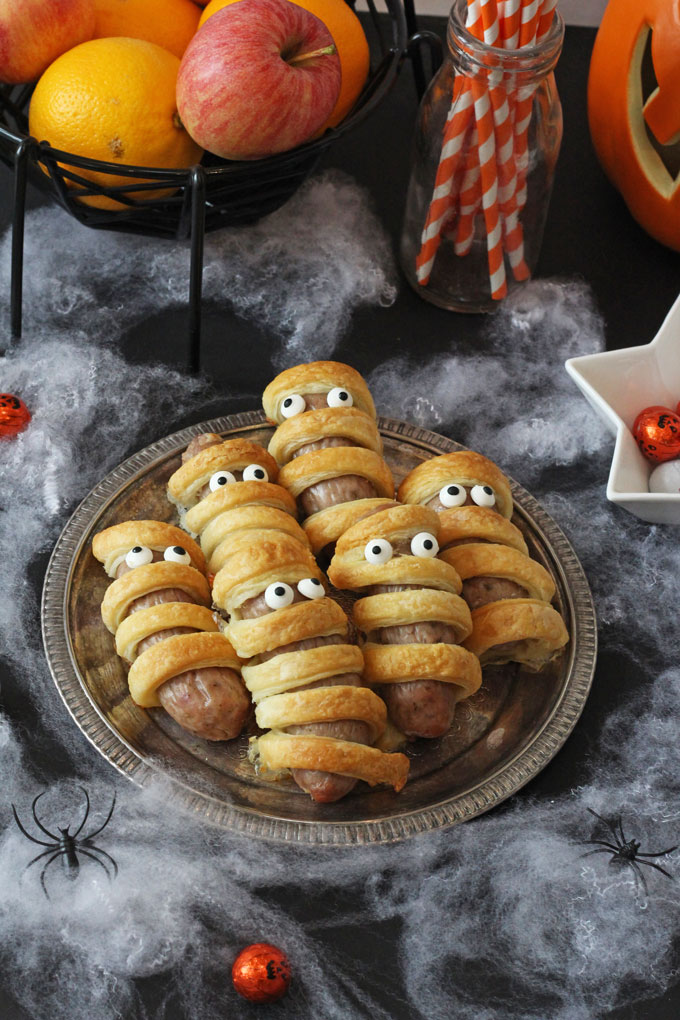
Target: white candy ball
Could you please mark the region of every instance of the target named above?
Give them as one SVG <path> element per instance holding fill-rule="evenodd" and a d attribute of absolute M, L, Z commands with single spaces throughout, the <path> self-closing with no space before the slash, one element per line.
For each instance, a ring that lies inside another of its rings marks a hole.
<path fill-rule="evenodd" d="M 649 491 L 653 493 L 680 493 L 680 459 L 676 459 L 659 464 L 652 472 L 649 479 Z"/>

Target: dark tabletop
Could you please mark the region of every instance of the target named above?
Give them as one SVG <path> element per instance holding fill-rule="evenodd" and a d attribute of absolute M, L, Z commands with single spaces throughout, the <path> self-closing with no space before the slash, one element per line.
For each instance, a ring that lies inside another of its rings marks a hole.
<path fill-rule="evenodd" d="M 537 276 L 580 278 L 589 284 L 605 324 L 608 349 L 639 345 L 652 339 L 679 291 L 680 256 L 657 244 L 638 227 L 598 166 L 589 138 L 586 114 L 586 82 L 595 30 L 569 27 L 556 75 L 564 112 L 564 138 Z M 417 102 L 411 66 L 407 61 L 390 95 L 372 116 L 336 142 L 323 157 L 321 166 L 340 167 L 368 189 L 377 213 L 396 246 L 409 170 L 409 153 Z M 449 348 L 451 314 L 424 302 L 404 282 L 391 308 L 366 307 L 358 310 L 332 357 L 355 365 L 367 374 L 388 357 L 418 351 L 427 356 Z M 238 395 L 260 391 L 275 373 L 268 355 L 272 340 L 250 322 L 206 304 L 203 315 L 202 364 L 204 372 L 213 378 L 223 398 L 215 414 L 245 409 Z M 559 795 L 578 781 L 580 764 L 605 712 L 605 683 L 595 687 L 575 732 L 560 753 L 531 784 L 532 793 L 545 796 Z M 156 316 L 125 335 L 121 346 L 127 358 L 186 365 L 187 352 L 186 315 L 179 309 Z M 658 999 L 605 1014 L 623 1020 L 654 1017 L 658 1020 L 675 1020 L 680 1011 L 680 987 Z M 486 323 L 483 316 L 456 316 L 458 342 L 478 340 Z M 0 227 L 10 223 L 11 175 L 5 167 L 0 167 Z M 3 678 L 4 708 L 19 723 L 23 710 L 10 675 Z M 0 993 L 0 1015 L 9 1018 L 24 1016 Z M 229 344 L 241 353 L 237 360 L 222 357 L 224 329 L 229 329 Z M 444 35 L 444 19 L 423 19 L 422 25 Z M 158 990 L 151 981 L 143 994 L 152 1010 Z M 29 205 L 39 204 L 43 199 L 29 188 Z M 616 669 L 615 663 L 599 662 L 598 672 Z M 41 580 L 39 570 L 34 579 L 37 592 Z M 363 935 L 368 946 L 372 936 L 368 931 Z"/>

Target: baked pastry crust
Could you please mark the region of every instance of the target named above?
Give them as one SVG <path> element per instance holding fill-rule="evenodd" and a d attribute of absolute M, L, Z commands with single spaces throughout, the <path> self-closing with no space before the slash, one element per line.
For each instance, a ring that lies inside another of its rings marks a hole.
<path fill-rule="evenodd" d="M 250 658 L 276 649 L 294 642 L 333 635 L 347 636 L 348 622 L 346 614 L 334 600 L 327 596 L 316 599 L 297 603 L 271 613 L 255 618 L 230 621 L 226 633 L 239 656 L 243 658 Z"/>
<path fill-rule="evenodd" d="M 103 621 L 108 630 L 114 634 L 127 614 L 130 605 L 134 600 L 157 590 L 176 588 L 186 592 L 197 604 L 210 605 L 210 588 L 206 577 L 193 567 L 169 561 L 161 561 L 137 567 L 113 581 L 106 591 L 100 608 Z"/>
<path fill-rule="evenodd" d="M 497 577 L 512 581 L 527 591 L 527 597 L 547 602 L 551 601 L 555 594 L 556 589 L 554 581 L 549 573 L 541 564 L 522 553 L 507 546 L 484 543 L 472 543 L 451 547 L 440 553 L 440 557 L 454 567 L 463 581 L 475 577 Z"/>
<path fill-rule="evenodd" d="M 294 519 L 288 515 L 283 515 L 286 522 L 283 528 L 271 527 L 249 528 L 238 530 L 226 535 L 214 551 L 209 562 L 209 570 L 215 574 L 225 565 L 232 556 L 247 544 L 258 543 L 267 540 L 276 540 L 279 534 L 284 534 L 296 541 L 307 551 L 309 547 L 309 542 L 304 532 Z"/>
<path fill-rule="evenodd" d="M 205 556 L 195 541 L 179 528 L 169 523 L 151 520 L 125 521 L 112 526 L 96 534 L 92 541 L 92 550 L 94 555 L 103 565 L 109 577 L 115 577 L 117 568 L 130 550 L 137 545 L 145 546 L 155 551 L 162 551 L 171 546 L 177 545 L 182 547 L 189 553 L 194 567 L 204 573 L 206 568 Z"/>
<path fill-rule="evenodd" d="M 498 512 L 509 520 L 512 516 L 513 508 L 512 495 L 508 479 L 496 464 L 481 454 L 467 449 L 438 456 L 422 462 L 406 476 L 399 487 L 397 496 L 401 502 L 411 504 L 425 504 L 435 497 L 446 484 L 457 483 L 467 488 L 477 485 L 490 485 L 496 493 Z"/>
<path fill-rule="evenodd" d="M 167 681 L 185 672 L 214 667 L 228 668 L 240 673 L 241 664 L 227 638 L 221 633 L 202 632 L 171 637 L 146 649 L 133 663 L 128 674 L 128 683 L 133 701 L 142 708 L 159 707 L 158 688 Z"/>
<path fill-rule="evenodd" d="M 482 541 L 509 546 L 528 556 L 528 547 L 520 530 L 508 519 L 491 508 L 477 506 L 466 505 L 438 511 L 440 525 L 439 542 L 441 551 L 453 544 L 470 541 Z"/>
<path fill-rule="evenodd" d="M 114 635 L 117 654 L 130 663 L 137 657 L 137 646 L 145 638 L 165 630 L 180 627 L 187 627 L 206 632 L 218 632 L 220 628 L 211 610 L 207 607 L 190 603 L 164 603 L 134 612 L 123 620 Z"/>
<path fill-rule="evenodd" d="M 278 466 L 275 460 L 262 446 L 249 440 L 237 438 L 204 448 L 175 471 L 168 481 L 168 497 L 171 502 L 183 507 L 192 507 L 197 501 L 197 494 L 202 487 L 208 484 L 213 473 L 220 470 L 242 470 L 250 464 L 255 463 L 266 469 L 269 481 L 275 483 L 278 475 Z"/>
<path fill-rule="evenodd" d="M 211 522 L 224 512 L 247 506 L 270 506 L 297 518 L 297 508 L 295 500 L 288 491 L 278 484 L 253 480 L 234 483 L 210 493 L 204 497 L 183 516 L 183 526 L 194 535 L 201 535 Z"/>
<path fill-rule="evenodd" d="M 481 667 L 477 655 L 464 646 L 441 643 L 425 644 L 384 645 L 368 642 L 363 646 L 364 660 L 364 678 L 368 684 L 387 684 L 429 679 L 457 685 L 461 688 L 460 700 L 478 691 L 482 681 Z"/>
<path fill-rule="evenodd" d="M 275 532 L 262 541 L 256 540 L 252 534 L 244 533 L 240 541 L 234 543 L 232 553 L 215 576 L 213 583 L 213 597 L 216 605 L 234 615 L 236 619 L 241 619 L 237 609 L 246 601 L 262 593 L 271 582 L 282 581 L 295 586 L 302 578 L 314 577 L 323 582 L 323 576 L 310 551 L 294 538 L 282 532 Z"/>
<path fill-rule="evenodd" d="M 279 476 L 279 482 L 296 498 L 307 489 L 320 482 L 347 475 L 357 475 L 366 479 L 373 484 L 379 496 L 394 498 L 394 481 L 389 467 L 379 454 L 367 449 L 349 446 L 325 448 L 307 453 L 295 459 L 282 467 Z"/>
<path fill-rule="evenodd" d="M 339 538 L 336 548 L 336 555 L 342 557 L 359 552 L 362 558 L 366 544 L 377 538 L 385 538 L 393 544 L 409 541 L 419 532 L 429 532 L 437 539 L 440 526 L 438 514 L 433 510 L 424 506 L 396 504 L 388 508 L 362 518 L 352 526 Z"/>
<path fill-rule="evenodd" d="M 382 593 L 360 599 L 353 605 L 353 621 L 357 628 L 366 635 L 381 628 L 428 622 L 437 622 L 446 624 L 454 629 L 456 643 L 460 643 L 472 633 L 472 622 L 469 608 L 466 602 L 459 596 L 449 592 L 429 589 Z"/>
<path fill-rule="evenodd" d="M 332 361 L 317 361 L 297 365 L 283 371 L 270 382 L 263 393 L 263 405 L 266 415 L 271 421 L 279 424 L 286 420 L 280 412 L 280 405 L 286 397 L 295 394 L 305 394 L 326 393 L 336 387 L 347 388 L 353 399 L 353 406 L 363 411 L 372 418 L 376 417 L 375 407 L 369 390 L 362 376 L 352 367 L 343 363 Z"/>
<path fill-rule="evenodd" d="M 386 754 L 377 748 L 328 737 L 308 735 L 293 735 L 276 730 L 272 730 L 260 737 L 251 739 L 251 757 L 259 771 L 277 773 L 290 769 L 308 769 L 325 771 L 352 777 L 372 785 L 387 783 L 398 793 L 406 783 L 409 767 L 409 759 L 401 753 Z"/>
<path fill-rule="evenodd" d="M 336 408 L 326 407 L 312 409 L 285 420 L 279 425 L 270 441 L 268 449 L 279 465 L 284 465 L 294 458 L 296 451 L 307 444 L 314 443 L 327 438 L 344 439 L 357 446 L 369 449 L 381 455 L 383 447 L 382 440 L 374 419 L 358 407 Z"/>
<path fill-rule="evenodd" d="M 258 705 L 256 711 L 256 721 L 259 728 L 285 730 L 288 726 L 348 720 L 364 721 L 371 731 L 368 743 L 373 744 L 385 731 L 387 714 L 385 704 L 370 688 L 345 685 L 332 686 L 289 692 L 267 698 Z"/>
<path fill-rule="evenodd" d="M 265 662 L 244 665 L 242 670 L 244 681 L 256 704 L 268 697 L 301 687 L 316 681 L 326 679 L 348 673 L 355 673 L 361 675 L 364 662 L 362 652 L 357 646 L 348 644 L 333 644 L 320 646 L 310 649 L 283 653 Z"/>
<path fill-rule="evenodd" d="M 304 545 L 310 546 L 305 533 L 295 519 L 289 512 L 266 505 L 245 505 L 220 513 L 207 524 L 200 536 L 201 547 L 206 557 L 211 564 L 209 568 L 214 574 L 219 568 L 212 565 L 213 555 L 218 556 L 217 550 L 221 543 L 231 535 L 241 531 L 260 529 L 268 529 L 286 532 L 294 537 Z"/>
<path fill-rule="evenodd" d="M 382 497 L 371 497 L 340 504 L 324 509 L 313 514 L 304 521 L 302 526 L 311 544 L 312 550 L 316 556 L 328 545 L 335 544 L 341 535 L 360 520 L 389 507 L 398 505 L 395 501 Z"/>
<path fill-rule="evenodd" d="M 362 590 L 373 585 L 416 584 L 429 588 L 452 592 L 459 596 L 462 590 L 462 581 L 453 567 L 439 558 L 424 558 L 408 555 L 396 555 L 386 563 L 377 565 L 370 563 L 352 551 L 352 556 L 339 557 L 336 553 L 328 569 L 328 576 L 334 586 L 340 589 Z"/>
<path fill-rule="evenodd" d="M 512 599 L 493 602 L 472 611 L 473 632 L 463 646 L 478 656 L 482 665 L 516 662 L 533 671 L 539 671 L 553 659 L 569 641 L 569 634 L 561 616 L 553 607 L 542 601 L 531 599 Z"/>

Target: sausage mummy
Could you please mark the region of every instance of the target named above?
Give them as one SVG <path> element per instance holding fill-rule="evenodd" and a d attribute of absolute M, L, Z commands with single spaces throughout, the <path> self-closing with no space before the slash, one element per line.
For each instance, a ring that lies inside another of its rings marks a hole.
<path fill-rule="evenodd" d="M 250 711 L 250 701 L 240 676 L 240 661 L 209 608 L 211 601 L 210 590 L 205 574 L 205 558 L 196 543 L 176 527 L 157 521 L 131 521 L 110 527 L 93 537 L 93 553 L 114 580 L 107 589 L 101 607 L 103 621 L 115 638 L 117 653 L 130 664 L 128 683 L 133 700 L 143 708 L 162 706 L 184 729 L 207 740 L 228 740 L 238 736 Z"/>
<path fill-rule="evenodd" d="M 462 595 L 471 609 L 472 632 L 463 645 L 478 655 L 483 665 L 516 662 L 531 670 L 541 670 L 568 642 L 568 633 L 561 615 L 549 604 L 555 595 L 555 584 L 549 572 L 531 557 L 520 531 L 512 524 L 513 502 L 508 480 L 494 463 L 474 451 L 459 451 L 433 458 L 417 466 L 400 484 L 398 498 L 408 504 L 420 504 L 435 510 L 441 522 L 439 557 L 457 570 L 463 582 Z"/>
<path fill-rule="evenodd" d="M 256 723 L 269 732 L 251 741 L 251 758 L 263 773 L 274 777 L 289 771 L 297 783 L 317 802 L 334 802 L 346 794 L 360 778 L 370 784 L 390 783 L 398 792 L 406 781 L 409 764 L 404 754 L 385 754 L 373 745 L 385 729 L 386 713 L 383 701 L 362 684 L 363 657 L 359 648 L 347 641 L 348 620 L 340 606 L 326 595 L 322 575 L 311 553 L 288 534 L 255 535 L 247 544 L 235 542 L 214 581 L 214 601 L 230 614 L 228 633 L 239 654 L 252 657 L 243 669 L 244 679 L 256 705 Z"/>
<path fill-rule="evenodd" d="M 382 456 L 382 441 L 377 427 L 375 410 L 370 393 L 361 375 L 349 366 L 336 362 L 314 362 L 289 368 L 276 377 L 265 389 L 262 402 L 267 416 L 278 425 L 269 446 L 269 451 L 281 467 L 279 481 L 294 497 L 305 520 L 303 525 L 315 555 L 326 549 L 330 555 L 335 542 L 344 531 L 364 515 L 394 504 L 394 484 L 390 470 Z"/>
<path fill-rule="evenodd" d="M 253 743 L 252 754 L 262 771 L 276 775 L 289 769 L 296 783 L 315 800 L 328 803 L 346 795 L 358 779 L 404 783 L 394 761 L 387 770 L 379 752 L 369 746 L 384 729 L 384 705 L 360 683 L 363 659 L 360 650 L 346 641 L 347 619 L 341 608 L 326 596 L 321 574 L 310 553 L 308 539 L 296 520 L 296 500 L 277 484 L 278 465 L 262 447 L 246 440 L 223 441 L 216 434 L 197 438 L 185 453 L 183 466 L 169 479 L 168 496 L 178 505 L 185 527 L 198 536 L 214 577 L 213 602 L 230 616 L 228 633 L 239 655 L 249 661 L 244 678 L 255 702 L 258 726 L 270 731 Z M 268 689 L 266 679 L 282 672 L 288 679 L 273 692 Z M 287 677 L 292 667 L 299 671 L 299 676 Z"/>
<path fill-rule="evenodd" d="M 471 613 L 460 595 L 461 581 L 454 567 L 438 558 L 438 514 L 426 507 L 396 506 L 371 515 L 352 526 L 338 540 L 328 573 L 333 585 L 363 592 L 365 596 L 354 604 L 354 622 L 364 635 L 365 677 L 370 684 L 380 685 L 393 723 L 408 737 L 441 737 L 451 726 L 457 702 L 474 693 L 481 685 L 481 669 L 477 656 L 460 645 L 472 632 Z"/>

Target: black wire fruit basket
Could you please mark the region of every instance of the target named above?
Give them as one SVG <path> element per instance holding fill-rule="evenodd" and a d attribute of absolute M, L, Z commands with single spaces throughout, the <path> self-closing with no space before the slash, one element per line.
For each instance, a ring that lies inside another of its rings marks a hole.
<path fill-rule="evenodd" d="M 199 368 L 201 287 L 204 233 L 224 227 L 250 224 L 283 205 L 311 173 L 324 152 L 340 137 L 358 125 L 377 107 L 395 82 L 403 58 L 422 41 L 416 31 L 413 0 L 384 0 L 387 16 L 378 12 L 373 0 L 368 0 L 368 11 L 363 17 L 371 55 L 371 70 L 362 92 L 347 118 L 319 138 L 294 149 L 262 159 L 247 161 L 224 161 L 206 153 L 201 163 L 186 169 L 170 170 L 103 162 L 54 149 L 48 143 L 31 137 L 28 132 L 28 108 L 34 84 L 10 87 L 0 85 L 0 159 L 14 171 L 14 200 L 10 310 L 12 337 L 21 336 L 23 251 L 26 186 L 29 181 L 84 225 L 95 228 L 190 241 L 189 333 L 191 370 Z M 94 197 L 115 200 L 116 208 L 97 208 L 81 200 Z M 416 69 L 416 87 L 422 92 L 422 68 Z M 83 171 L 98 173 L 97 183 L 82 175 Z M 121 176 L 130 178 L 130 183 L 120 183 Z M 107 175 L 116 181 L 107 185 Z M 345 0 L 353 8 L 356 0 Z"/>

